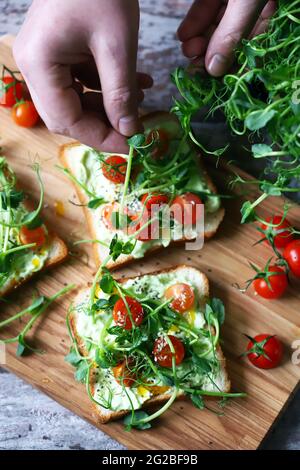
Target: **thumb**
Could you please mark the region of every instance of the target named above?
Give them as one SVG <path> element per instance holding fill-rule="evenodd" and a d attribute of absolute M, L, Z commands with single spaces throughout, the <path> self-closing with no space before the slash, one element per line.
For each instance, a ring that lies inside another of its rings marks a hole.
<path fill-rule="evenodd" d="M 137 54 L 138 32 L 138 20 L 135 28 L 129 23 L 119 18 L 117 33 L 112 39 L 111 34 L 107 34 L 102 35 L 101 40 L 96 42 L 95 46 L 92 50 L 97 67 L 101 83 L 101 87 L 104 107 L 108 118 L 113 128 L 125 136 L 130 136 L 140 131 L 141 127 L 138 118 L 138 102 L 136 66 Z"/>
<path fill-rule="evenodd" d="M 266 0 L 229 0 L 228 4 L 223 17 L 210 40 L 206 54 L 205 63 L 207 71 L 212 75 L 217 77 L 223 75 L 233 63 L 234 59 L 234 51 L 241 39 L 249 35 L 260 14 L 267 2 Z"/>

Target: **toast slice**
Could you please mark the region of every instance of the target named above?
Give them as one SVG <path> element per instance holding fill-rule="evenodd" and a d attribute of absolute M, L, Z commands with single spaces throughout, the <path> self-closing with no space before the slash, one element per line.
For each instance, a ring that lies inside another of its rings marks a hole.
<path fill-rule="evenodd" d="M 194 267 L 181 265 L 174 268 L 118 281 L 123 287 L 136 294 L 142 290 L 144 296 L 149 292 L 151 296 L 152 283 L 157 287 L 156 295 L 152 290 L 153 297 L 163 295 L 164 289 L 175 282 L 183 283 L 189 283 L 193 288 L 196 300 L 195 309 L 184 314 L 186 319 L 192 319 L 194 329 L 207 328 L 204 315 L 205 307 L 209 299 L 209 285 L 207 277 Z M 93 347 L 91 350 L 91 342 L 95 342 L 101 329 L 101 324 L 97 332 L 97 319 L 95 327 L 95 334 L 91 329 L 91 317 L 87 316 L 84 310 L 84 306 L 89 297 L 90 289 L 86 288 L 79 291 L 75 299 L 69 315 L 69 323 L 80 354 L 85 357 L 93 355 Z M 104 423 L 121 418 L 129 413 L 128 401 L 126 406 L 122 407 L 122 396 L 123 390 L 114 377 L 111 369 L 102 369 L 96 365 L 90 369 L 89 382 L 91 395 L 96 401 L 99 396 L 99 389 L 114 380 L 113 396 L 121 395 L 121 400 L 116 400 L 114 409 L 108 409 L 93 402 L 99 422 Z M 163 386 L 158 380 L 156 386 L 147 388 L 138 386 L 133 386 L 130 391 L 134 390 L 131 397 L 136 409 L 159 405 L 168 401 L 172 393 L 172 387 Z M 218 371 L 214 377 L 213 383 L 200 377 L 199 384 L 203 390 L 215 391 L 225 393 L 229 392 L 231 386 L 226 367 L 226 361 L 219 343 L 217 343 L 214 353 L 219 365 Z M 176 332 L 176 328 L 171 327 L 172 332 L 168 330 L 168 334 L 180 336 L 181 332 Z M 185 397 L 184 391 L 177 392 L 177 399 Z M 108 380 L 106 374 L 110 374 Z M 140 397 L 139 393 L 145 395 Z"/>
<path fill-rule="evenodd" d="M 191 149 L 195 155 L 196 164 L 198 168 L 196 172 L 201 178 L 201 182 L 208 193 L 207 204 L 205 201 L 204 234 L 204 238 L 208 239 L 215 234 L 224 217 L 224 210 L 216 196 L 209 196 L 209 194 L 217 194 L 216 188 L 206 171 L 200 157 L 195 149 Z M 132 261 L 136 258 L 140 258 L 171 244 L 185 243 L 188 239 L 181 235 L 181 237 L 164 241 L 160 240 L 142 241 L 138 241 L 136 248 L 130 255 L 126 255 L 122 254 L 116 261 L 110 261 L 106 266 L 110 269 L 115 269 L 122 265 Z M 84 208 L 85 215 L 92 240 L 107 240 L 107 230 L 102 222 L 102 206 L 95 210 L 87 207 L 90 197 L 78 184 L 75 184 L 76 191 L 81 204 Z M 178 121 L 176 117 L 166 112 L 154 112 L 143 117 L 143 123 L 146 132 L 159 129 L 165 129 L 169 134 L 171 139 L 178 139 L 182 132 Z M 59 158 L 65 168 L 74 176 L 81 171 L 80 162 L 85 153 L 93 150 L 77 142 L 64 145 L 60 149 Z M 94 188 L 98 195 L 107 196 L 110 202 L 112 200 L 111 193 L 114 193 L 116 185 L 99 175 L 98 187 Z M 108 249 L 97 243 L 93 243 L 94 254 L 97 266 L 101 264 L 108 254 Z M 108 235 L 108 244 L 117 232 L 112 230 Z M 194 234 L 189 240 L 195 239 L 198 234 Z M 99 164 L 96 170 L 102 173 Z M 105 157 L 114 154 L 104 154 Z M 94 169 L 88 169 L 95 173 Z"/>
<path fill-rule="evenodd" d="M 32 247 L 25 250 L 18 251 L 12 254 L 7 263 L 5 270 L 1 269 L 0 278 L 0 298 L 4 298 L 16 288 L 29 280 L 36 274 L 53 267 L 63 262 L 68 257 L 68 250 L 66 244 L 44 223 L 40 226 L 43 227 L 45 234 L 45 243 L 39 248 Z M 12 228 L 6 228 L 1 224 L 0 231 L 1 229 L 2 243 L 5 236 L 5 230 L 8 230 L 8 240 L 7 249 L 17 247 L 22 245 L 20 238 L 20 227 Z M 4 194 L 5 182 L 10 180 L 15 182 L 15 175 L 12 169 L 8 165 L 5 159 L 1 156 L 1 163 L 0 174 L 2 191 L 0 196 L 2 200 L 6 197 Z M 34 210 L 33 203 L 25 193 L 23 199 L 14 210 L 12 209 L 13 216 L 20 220 L 21 215 L 26 215 Z M 17 183 L 13 186 L 8 186 L 15 196 L 21 189 Z M 6 212 L 2 207 L 1 216 L 3 221 L 6 222 Z M 2 261 L 5 254 L 0 247 L 0 257 Z"/>

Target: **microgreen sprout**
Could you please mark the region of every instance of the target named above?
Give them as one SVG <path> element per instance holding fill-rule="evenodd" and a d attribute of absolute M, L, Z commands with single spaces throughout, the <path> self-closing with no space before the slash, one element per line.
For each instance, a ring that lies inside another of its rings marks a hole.
<path fill-rule="evenodd" d="M 21 311 L 5 320 L 0 322 L 0 329 L 4 328 L 16 321 L 26 316 L 32 316 L 17 336 L 10 338 L 0 340 L 0 344 L 18 343 L 17 352 L 16 351 L 17 356 L 21 356 L 31 351 L 36 353 L 40 353 L 43 351 L 35 349 L 27 342 L 26 337 L 27 333 L 30 331 L 34 324 L 53 302 L 70 291 L 75 288 L 75 285 L 68 285 L 51 296 L 50 297 L 42 296 L 35 298 L 31 304 L 27 307 Z"/>

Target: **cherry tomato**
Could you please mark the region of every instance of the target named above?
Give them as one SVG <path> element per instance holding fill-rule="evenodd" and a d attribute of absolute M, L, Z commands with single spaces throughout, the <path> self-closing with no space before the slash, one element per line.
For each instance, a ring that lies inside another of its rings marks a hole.
<path fill-rule="evenodd" d="M 113 314 L 113 318 L 117 326 L 119 326 L 127 330 L 131 330 L 133 325 L 126 306 L 125 302 L 121 298 L 114 304 Z M 135 299 L 128 296 L 126 296 L 125 299 L 127 303 L 135 326 L 139 326 L 142 322 L 144 317 L 144 313 L 142 305 Z"/>
<path fill-rule="evenodd" d="M 284 258 L 287 262 L 292 272 L 295 276 L 300 277 L 300 240 L 298 239 L 293 241 L 285 248 L 285 249 L 283 253 Z"/>
<path fill-rule="evenodd" d="M 171 213 L 173 213 L 174 217 L 177 221 L 183 225 L 185 224 L 190 224 L 194 225 L 198 221 L 200 214 L 199 209 L 199 205 L 203 205 L 201 199 L 196 195 L 192 193 L 186 193 L 175 198 L 172 203 L 171 208 Z"/>
<path fill-rule="evenodd" d="M 12 76 L 7 76 L 0 79 L 0 105 L 6 107 L 13 107 L 18 101 L 22 99 L 23 88 L 21 83 L 16 81 Z"/>
<path fill-rule="evenodd" d="M 34 243 L 37 245 L 31 249 L 35 249 L 40 247 L 44 245 L 46 241 L 46 236 L 44 228 L 42 226 L 32 229 L 27 228 L 26 226 L 22 226 L 19 233 L 20 240 L 23 245 Z"/>
<path fill-rule="evenodd" d="M 153 351 L 154 359 L 161 367 L 168 367 L 168 368 L 172 367 L 172 359 L 175 355 L 175 364 L 178 365 L 183 361 L 185 354 L 185 349 L 183 343 L 176 337 L 172 335 L 168 335 L 168 339 L 169 338 L 174 348 L 174 353 L 172 353 L 170 347 L 168 343 L 164 337 L 160 337 L 155 340 Z"/>
<path fill-rule="evenodd" d="M 155 193 L 150 195 L 147 193 L 148 194 L 144 194 L 141 200 L 142 204 L 146 207 L 144 208 L 148 209 L 150 212 L 153 207 L 154 206 L 158 206 L 157 209 L 161 206 L 168 203 L 169 197 L 165 194 L 159 194 Z"/>
<path fill-rule="evenodd" d="M 250 362 L 255 366 L 262 369 L 270 369 L 278 366 L 282 359 L 283 353 L 283 347 L 281 341 L 275 336 L 270 335 L 266 334 L 260 334 L 251 339 L 248 345 L 246 354 Z"/>
<path fill-rule="evenodd" d="M 159 238 L 159 218 L 152 218 L 153 220 L 141 230 L 141 229 L 151 218 L 151 214 L 148 210 L 144 210 L 144 211 L 138 222 L 130 225 L 128 228 L 128 234 L 131 235 L 136 234 L 135 238 L 140 241 L 145 242 L 157 239 Z"/>
<path fill-rule="evenodd" d="M 113 222 L 113 214 L 114 212 L 118 212 L 119 208 L 119 204 L 115 202 L 104 205 L 101 215 L 102 216 L 105 226 L 110 230 L 116 230 L 116 228 Z"/>
<path fill-rule="evenodd" d="M 133 361 L 130 357 L 111 369 L 116 380 L 120 385 L 124 385 L 126 387 L 131 387 L 135 382 L 136 377 L 132 370 L 131 372 L 130 366 L 133 365 Z"/>
<path fill-rule="evenodd" d="M 167 299 L 173 298 L 169 306 L 178 313 L 182 313 L 189 310 L 193 306 L 195 299 L 193 288 L 189 285 L 184 283 L 177 283 L 167 288 L 164 295 Z"/>
<path fill-rule="evenodd" d="M 168 150 L 170 141 L 170 137 L 168 133 L 163 129 L 158 129 L 150 132 L 146 140 L 146 145 L 149 144 L 155 139 L 156 141 L 153 148 L 151 152 L 151 154 L 154 159 L 158 159 L 164 157 Z"/>
<path fill-rule="evenodd" d="M 22 101 L 19 105 L 18 103 L 13 107 L 12 112 L 12 117 L 15 123 L 19 126 L 29 128 L 34 127 L 38 123 L 39 119 L 39 115 L 32 101 L 26 101 Z"/>
<path fill-rule="evenodd" d="M 287 219 L 282 220 L 282 216 L 278 215 L 274 215 L 276 216 L 266 218 L 266 222 L 276 225 L 276 227 L 269 227 L 268 225 L 262 224 L 261 227 L 264 230 L 270 230 L 270 231 L 274 238 L 274 244 L 277 249 L 280 249 L 285 247 L 292 241 L 294 237 L 290 230 L 283 230 L 286 229 L 290 229 L 293 227 Z M 266 235 L 262 234 L 263 238 Z"/>
<path fill-rule="evenodd" d="M 115 155 L 110 157 L 106 158 L 102 165 L 103 174 L 107 179 L 116 184 L 120 184 L 125 182 L 125 179 L 127 167 L 127 162 L 123 157 Z"/>
<path fill-rule="evenodd" d="M 254 279 L 253 284 L 254 288 L 257 294 L 266 299 L 276 299 L 282 296 L 286 290 L 288 286 L 288 281 L 287 276 L 284 270 L 279 267 L 274 265 L 269 267 L 269 272 L 275 272 L 268 277 L 271 288 L 268 285 L 266 279 L 262 278 Z"/>

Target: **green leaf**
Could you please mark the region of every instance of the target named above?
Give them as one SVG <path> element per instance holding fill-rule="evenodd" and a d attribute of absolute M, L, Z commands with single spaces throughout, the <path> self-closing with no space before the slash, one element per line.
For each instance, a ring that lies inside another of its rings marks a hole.
<path fill-rule="evenodd" d="M 265 193 L 271 196 L 281 196 L 282 193 L 281 189 L 273 185 L 271 184 L 273 183 L 264 182 L 260 187 L 261 190 Z"/>
<path fill-rule="evenodd" d="M 23 356 L 27 351 L 28 351 L 25 343 L 22 337 L 19 337 L 18 342 L 17 350 L 16 351 L 16 355 L 19 357 Z"/>
<path fill-rule="evenodd" d="M 73 346 L 70 350 L 69 354 L 66 355 L 64 359 L 65 361 L 75 367 L 77 367 L 80 363 L 82 361 L 82 357 L 79 355 L 74 347 Z"/>
<path fill-rule="evenodd" d="M 97 348 L 95 352 L 95 361 L 99 367 L 100 367 L 103 369 L 107 369 L 111 367 L 112 367 L 112 357 L 109 357 L 106 353 L 102 348 Z"/>
<path fill-rule="evenodd" d="M 266 109 L 254 111 L 247 116 L 245 120 L 245 124 L 248 129 L 252 131 L 256 131 L 265 127 L 272 118 L 277 114 L 275 110 L 266 108 Z"/>
<path fill-rule="evenodd" d="M 145 430 L 151 428 L 151 424 L 148 422 L 143 422 L 143 420 L 149 416 L 145 411 L 139 410 L 140 411 L 136 411 L 132 416 L 132 414 L 128 414 L 124 419 L 124 424 L 127 431 L 129 431 L 133 428 L 140 430 Z"/>
<path fill-rule="evenodd" d="M 202 397 L 199 395 L 195 393 L 192 393 L 190 396 L 191 400 L 195 407 L 196 407 L 201 410 L 203 410 L 205 407 L 204 401 Z"/>
<path fill-rule="evenodd" d="M 34 213 L 29 213 L 25 215 L 22 220 L 22 224 L 26 226 L 28 229 L 32 230 L 41 226 L 42 224 L 43 226 L 43 222 L 39 214 L 33 216 L 32 214 Z"/>
<path fill-rule="evenodd" d="M 92 209 L 96 209 L 103 204 L 107 203 L 106 202 L 106 200 L 104 198 L 100 197 L 92 199 L 88 202 L 88 208 Z"/>
<path fill-rule="evenodd" d="M 98 299 L 93 305 L 93 310 L 97 311 L 100 310 L 105 310 L 113 308 L 113 307 L 118 299 L 119 299 L 119 296 L 117 295 L 113 295 L 108 299 Z"/>
<path fill-rule="evenodd" d="M 113 290 L 114 286 L 114 280 L 110 273 L 105 273 L 102 277 L 99 284 L 102 291 L 107 294 L 111 294 Z"/>
<path fill-rule="evenodd" d="M 212 298 L 210 302 L 211 307 L 213 311 L 213 312 L 217 318 L 220 325 L 221 325 L 224 323 L 225 319 L 225 308 L 223 303 L 220 299 L 216 298 Z"/>
<path fill-rule="evenodd" d="M 84 360 L 81 360 L 74 375 L 76 381 L 84 383 L 86 381 L 88 370 L 89 372 L 89 367 L 87 361 L 83 359 Z"/>
<path fill-rule="evenodd" d="M 28 312 L 32 314 L 33 315 L 38 313 L 41 306 L 44 305 L 45 301 L 47 300 L 46 297 L 42 296 L 36 298 L 32 303 L 28 309 Z"/>
<path fill-rule="evenodd" d="M 254 158 L 264 158 L 268 153 L 268 155 L 273 152 L 273 150 L 271 146 L 264 144 L 255 144 L 253 145 L 252 146 L 252 151 Z"/>
<path fill-rule="evenodd" d="M 142 147 L 145 143 L 145 135 L 143 134 L 136 134 L 127 140 L 128 145 L 134 147 L 134 148 L 138 148 Z"/>
<path fill-rule="evenodd" d="M 193 354 L 192 359 L 197 368 L 201 374 L 207 374 L 211 372 L 212 371 L 212 367 L 210 363 L 207 359 L 199 357 L 200 356 L 194 355 Z"/>
<path fill-rule="evenodd" d="M 11 189 L 11 190 L 7 192 L 5 191 L 1 191 L 0 194 L 2 206 L 3 210 L 7 210 L 8 206 L 9 206 L 14 209 L 17 209 L 19 205 L 24 199 L 24 192 L 22 191 L 18 191 L 14 189 Z"/>
<path fill-rule="evenodd" d="M 250 201 L 246 201 L 243 205 L 241 209 L 241 213 L 242 217 L 241 222 L 243 224 L 252 222 L 256 220 L 256 215 L 255 211 L 252 206 L 252 204 Z"/>

